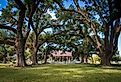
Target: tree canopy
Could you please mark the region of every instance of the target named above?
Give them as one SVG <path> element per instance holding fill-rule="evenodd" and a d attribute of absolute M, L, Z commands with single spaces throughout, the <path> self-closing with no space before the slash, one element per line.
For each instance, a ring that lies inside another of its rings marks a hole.
<path fill-rule="evenodd" d="M 2 13 L 0 16 L 0 36 L 1 36 L 0 40 L 0 44 L 14 46 L 15 49 L 14 49 L 16 57 L 16 65 L 19 66 L 26 66 L 26 60 L 25 51 L 27 48 L 30 49 L 31 53 L 31 58 L 30 56 L 33 65 L 38 64 L 38 57 L 39 57 L 38 53 L 43 47 L 47 48 L 47 50 L 45 49 L 45 53 L 48 50 L 56 49 L 65 50 L 70 50 L 76 53 L 75 56 L 86 55 L 92 53 L 90 52 L 95 52 L 95 53 L 99 52 L 99 54 L 98 54 L 101 59 L 101 64 L 104 65 L 111 65 L 110 60 L 111 62 L 112 58 L 116 53 L 118 49 L 118 41 L 121 30 L 120 20 L 121 14 L 121 1 L 119 0 L 44 0 L 46 1 L 38 0 L 8 0 L 8 5 L 4 8 L 1 9 Z M 53 13 L 56 18 L 54 19 L 53 20 L 52 14 Z M 68 2 L 70 4 L 64 4 Z M 3 50 L 7 49 L 9 48 L 3 48 L 5 49 Z M 49 43 L 49 47 L 47 47 L 48 45 Z"/>

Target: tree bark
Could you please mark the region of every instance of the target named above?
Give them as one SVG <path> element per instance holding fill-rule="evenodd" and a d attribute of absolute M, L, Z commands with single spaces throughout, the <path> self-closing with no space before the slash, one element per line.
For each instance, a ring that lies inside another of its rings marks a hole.
<path fill-rule="evenodd" d="M 38 64 L 37 55 L 38 48 L 36 47 L 32 47 L 34 48 L 32 54 L 32 65 L 37 65 Z"/>
<path fill-rule="evenodd" d="M 25 61 L 24 50 L 26 41 L 24 37 L 23 36 L 22 29 L 23 23 L 25 16 L 26 8 L 24 4 L 23 4 L 21 0 L 15 0 L 16 3 L 19 7 L 20 8 L 18 21 L 17 25 L 17 29 L 16 40 L 16 45 L 15 43 L 16 50 L 17 59 L 16 57 L 17 60 L 16 63 L 17 66 L 22 67 L 26 66 L 27 65 Z"/>
<path fill-rule="evenodd" d="M 32 8 L 29 10 L 30 11 L 30 14 L 29 14 L 29 27 L 31 25 L 31 26 L 34 32 L 35 32 L 35 38 L 33 43 L 33 48 L 32 48 L 33 50 L 31 58 L 32 58 L 32 65 L 35 65 L 38 64 L 38 60 L 37 60 L 37 52 L 38 52 L 38 48 L 40 47 L 38 46 L 38 36 L 39 36 L 39 33 L 38 34 L 37 27 L 35 27 L 32 20 L 32 18 L 40 2 L 39 0 L 35 0 L 35 1 L 33 0 L 33 3 L 32 3 Z M 37 1 L 37 2 L 36 2 Z M 29 28 L 30 28 L 30 27 Z"/>
<path fill-rule="evenodd" d="M 44 64 L 47 64 L 47 52 L 44 56 Z"/>
<path fill-rule="evenodd" d="M 7 57 L 6 59 L 7 55 L 6 54 L 8 53 L 4 53 L 3 58 L 3 62 L 4 64 L 7 63 Z"/>
<path fill-rule="evenodd" d="M 33 42 L 33 46 L 32 50 L 33 48 L 32 52 L 33 50 L 32 55 L 32 65 L 37 65 L 38 63 L 37 57 L 38 47 L 39 49 L 38 40 L 38 35 L 39 34 L 35 33 L 35 37 Z"/>
<path fill-rule="evenodd" d="M 84 63 L 84 54 L 81 54 L 81 63 Z"/>
<path fill-rule="evenodd" d="M 108 55 L 103 55 L 103 57 L 101 57 L 101 65 L 108 66 L 112 65 L 111 64 L 110 62 L 112 57 L 110 55 L 106 56 Z"/>
<path fill-rule="evenodd" d="M 18 37 L 15 39 L 17 40 L 16 43 L 16 51 L 17 59 L 16 66 L 21 67 L 27 66 L 26 65 L 24 53 L 24 50 L 25 46 L 22 38 Z"/>
<path fill-rule="evenodd" d="M 87 65 L 88 61 L 88 55 L 85 55 L 85 62 Z"/>

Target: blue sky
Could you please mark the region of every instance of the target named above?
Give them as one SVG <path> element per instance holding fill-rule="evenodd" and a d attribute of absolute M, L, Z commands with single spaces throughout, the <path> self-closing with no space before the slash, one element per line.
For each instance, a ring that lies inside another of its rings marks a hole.
<path fill-rule="evenodd" d="M 6 4 L 7 0 L 0 0 L 0 10 L 7 5 L 7 2 Z"/>
<path fill-rule="evenodd" d="M 7 0 L 0 0 L 0 10 L 1 10 L 1 9 L 7 5 Z M 120 52 L 120 56 L 121 54 L 121 34 L 120 34 L 118 42 L 118 49 Z M 65 1 L 64 5 L 65 3 L 67 8 L 71 3 L 72 5 L 72 0 L 69 1 L 71 2 L 66 3 Z M 1 15 L 1 11 L 0 12 L 0 16 Z M 84 5 L 83 3 L 82 5 Z"/>
<path fill-rule="evenodd" d="M 119 37 L 118 44 L 118 49 L 120 52 L 120 56 L 121 54 L 121 32 Z"/>
<path fill-rule="evenodd" d="M 1 13 L 1 9 L 7 5 L 6 1 L 7 3 L 7 0 L 0 0 L 0 16 L 2 12 Z"/>

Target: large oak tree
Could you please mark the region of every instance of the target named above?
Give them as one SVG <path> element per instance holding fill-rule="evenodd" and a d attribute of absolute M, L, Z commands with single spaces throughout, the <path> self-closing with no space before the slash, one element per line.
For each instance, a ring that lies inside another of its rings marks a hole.
<path fill-rule="evenodd" d="M 99 55 L 101 58 L 101 64 L 106 65 L 110 65 L 110 61 L 112 57 L 115 53 L 117 51 L 118 39 L 121 29 L 120 24 L 120 19 L 121 15 L 120 14 L 121 10 L 120 12 L 121 6 L 121 1 L 119 0 L 98 0 L 100 1 L 94 0 L 83 0 L 81 1 L 77 0 L 73 0 L 73 4 L 70 5 L 73 5 L 73 8 L 69 9 L 71 8 L 67 8 L 61 3 L 63 3 L 62 1 L 52 0 L 55 2 L 59 5 L 60 9 L 58 10 L 64 13 L 71 12 L 75 12 L 73 13 L 78 14 L 81 16 L 77 18 L 79 19 L 77 20 L 81 21 L 81 23 L 85 24 L 90 28 L 91 28 L 93 32 L 93 37 L 94 35 L 93 39 L 91 36 L 87 36 L 93 44 L 95 47 L 96 48 L 98 49 L 100 54 Z M 100 35 L 99 36 L 98 29 L 99 29 L 94 21 L 95 19 L 96 21 L 95 17 L 96 18 L 100 19 L 98 20 L 98 24 L 100 24 L 102 30 L 102 34 L 104 35 L 103 39 L 104 38 L 102 42 L 102 39 Z M 83 8 L 81 3 L 84 3 L 85 5 Z"/>

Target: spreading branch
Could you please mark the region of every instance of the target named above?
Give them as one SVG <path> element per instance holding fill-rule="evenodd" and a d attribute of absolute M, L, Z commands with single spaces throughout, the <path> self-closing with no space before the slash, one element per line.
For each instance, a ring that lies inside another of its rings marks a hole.
<path fill-rule="evenodd" d="M 0 29 L 6 29 L 12 31 L 13 31 L 16 35 L 17 31 L 16 29 L 9 26 L 7 26 L 0 24 Z"/>
<path fill-rule="evenodd" d="M 89 13 L 87 12 L 85 13 L 80 7 L 78 1 L 79 0 L 73 0 L 74 3 L 77 9 L 78 10 L 71 9 L 67 9 L 62 6 L 57 0 L 52 0 L 58 4 L 62 11 L 74 12 L 79 14 L 85 19 L 86 23 L 88 23 L 92 29 L 95 35 L 96 43 L 99 48 L 101 45 L 99 37 L 97 34 L 96 26 L 95 25 L 90 19 L 88 16 L 85 15 Z M 85 23 L 85 22 L 84 21 L 84 23 Z"/>
<path fill-rule="evenodd" d="M 0 44 L 7 44 L 13 46 L 15 45 L 15 42 L 12 40 L 6 40 L 0 39 Z"/>

